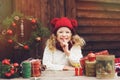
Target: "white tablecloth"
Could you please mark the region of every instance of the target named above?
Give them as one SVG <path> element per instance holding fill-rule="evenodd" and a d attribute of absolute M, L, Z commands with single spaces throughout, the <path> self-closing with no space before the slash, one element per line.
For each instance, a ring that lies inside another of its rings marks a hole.
<path fill-rule="evenodd" d="M 120 77 L 119 77 L 115 75 L 116 76 L 112 79 L 98 79 L 95 77 L 81 76 L 76 76 L 74 75 L 74 71 L 42 71 L 41 76 L 39 77 L 23 78 L 19 78 L 9 79 L 10 80 L 120 80 Z M 0 79 L 0 80 L 4 80 L 5 79 Z"/>

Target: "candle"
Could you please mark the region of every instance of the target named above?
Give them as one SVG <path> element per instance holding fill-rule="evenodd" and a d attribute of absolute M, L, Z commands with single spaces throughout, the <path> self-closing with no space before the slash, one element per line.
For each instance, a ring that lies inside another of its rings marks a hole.
<path fill-rule="evenodd" d="M 20 33 L 22 38 L 23 36 L 24 38 L 24 29 L 23 20 L 21 20 L 21 26 L 20 24 L 21 32 L 22 33 Z"/>

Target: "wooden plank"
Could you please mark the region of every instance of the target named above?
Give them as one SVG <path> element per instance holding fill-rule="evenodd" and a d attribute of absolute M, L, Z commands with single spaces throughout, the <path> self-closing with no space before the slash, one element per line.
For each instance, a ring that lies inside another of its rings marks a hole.
<path fill-rule="evenodd" d="M 76 18 L 76 5 L 75 0 L 65 0 L 65 5 L 66 3 L 65 10 L 66 12 L 65 13 L 67 17 L 72 18 Z"/>
<path fill-rule="evenodd" d="M 89 34 L 91 35 L 87 34 L 85 35 L 81 35 L 85 40 L 86 41 L 93 41 L 97 42 L 102 41 L 109 41 L 107 42 L 112 41 L 120 41 L 120 34 Z"/>
<path fill-rule="evenodd" d="M 119 6 L 120 4 L 120 3 L 118 4 L 117 2 L 116 4 L 112 3 L 111 4 L 109 3 L 110 4 L 106 3 L 95 2 L 91 2 L 87 1 L 88 2 L 84 1 L 78 1 L 80 2 L 76 2 L 76 8 L 79 10 L 87 10 L 100 11 L 114 11 L 119 12 L 120 10 L 119 8 L 120 8 L 120 6 Z"/>
<path fill-rule="evenodd" d="M 77 15 L 75 16 L 82 18 L 95 18 L 102 19 L 100 18 L 105 19 L 120 19 L 120 12 L 115 12 L 111 11 L 113 12 L 107 11 L 95 11 L 81 10 L 77 10 Z"/>
<path fill-rule="evenodd" d="M 48 16 L 47 7 L 48 3 L 47 5 L 48 1 L 47 3 L 48 0 L 43 0 L 45 1 L 41 0 L 40 0 L 41 6 L 40 4 L 40 9 L 39 9 L 41 13 L 40 20 L 41 18 L 41 21 L 44 25 L 48 24 L 47 20 Z"/>
<path fill-rule="evenodd" d="M 84 1 L 89 2 L 87 1 L 92 2 L 99 2 L 100 4 L 100 2 L 104 3 L 102 2 L 107 3 L 120 3 L 120 1 L 118 0 L 76 0 L 77 2 L 82 1 Z"/>
<path fill-rule="evenodd" d="M 82 26 L 107 26 L 105 27 L 109 26 L 107 27 L 111 26 L 115 27 L 116 26 L 120 26 L 120 19 L 99 19 L 95 18 L 97 19 L 93 18 L 79 18 L 78 21 L 79 25 Z"/>
<path fill-rule="evenodd" d="M 82 26 L 84 27 L 80 26 L 79 26 L 77 30 L 78 33 L 83 34 L 96 34 L 94 35 L 99 34 L 120 34 L 120 26 L 116 27 L 110 27 L 106 26 L 108 27 L 104 26 L 94 26 L 96 27 L 90 26 Z"/>
<path fill-rule="evenodd" d="M 98 42 L 93 42 L 95 41 L 91 42 L 90 41 L 86 43 L 87 45 L 82 49 L 89 50 L 93 50 L 97 49 L 95 50 L 100 49 L 119 49 L 120 47 L 120 41 L 111 41 L 103 42 L 105 41 L 100 42 L 102 41 Z"/>
<path fill-rule="evenodd" d="M 64 0 L 50 0 L 49 3 L 50 1 L 49 5 L 50 3 L 50 16 L 52 20 L 54 17 L 58 17 L 65 16 L 64 11 Z"/>

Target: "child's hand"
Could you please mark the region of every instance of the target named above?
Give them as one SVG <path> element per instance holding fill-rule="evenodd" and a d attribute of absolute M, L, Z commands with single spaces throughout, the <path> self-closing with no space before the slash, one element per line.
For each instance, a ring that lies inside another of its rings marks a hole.
<path fill-rule="evenodd" d="M 63 38 L 62 47 L 66 55 L 69 55 L 69 51 L 70 53 L 68 46 L 68 42 L 64 39 Z"/>

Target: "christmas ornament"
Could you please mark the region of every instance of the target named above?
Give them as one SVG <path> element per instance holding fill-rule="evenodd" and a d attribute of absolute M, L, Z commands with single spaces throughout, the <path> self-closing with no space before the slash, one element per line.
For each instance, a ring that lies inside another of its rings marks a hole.
<path fill-rule="evenodd" d="M 27 45 L 25 45 L 23 46 L 25 50 L 28 50 L 29 48 L 29 46 Z"/>
<path fill-rule="evenodd" d="M 31 21 L 34 25 L 36 22 L 36 21 L 33 17 Z"/>
<path fill-rule="evenodd" d="M 8 42 L 8 43 L 12 44 L 10 43 L 13 43 L 13 40 L 9 39 Z"/>
<path fill-rule="evenodd" d="M 14 32 L 10 29 L 8 29 L 7 32 L 7 34 L 12 35 L 13 33 Z"/>
<path fill-rule="evenodd" d="M 16 23 L 14 21 L 12 24 L 13 27 L 16 27 Z"/>

